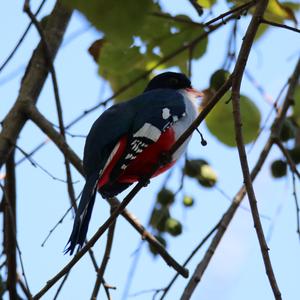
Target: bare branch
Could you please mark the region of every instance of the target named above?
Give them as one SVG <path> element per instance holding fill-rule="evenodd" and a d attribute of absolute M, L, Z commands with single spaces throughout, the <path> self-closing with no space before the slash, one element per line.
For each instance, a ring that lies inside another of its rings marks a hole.
<path fill-rule="evenodd" d="M 267 20 L 263 18 L 261 21 L 261 23 L 267 24 L 273 26 L 280 28 L 286 29 L 294 32 L 300 33 L 300 29 L 283 24 L 278 23 L 271 21 Z"/>
<path fill-rule="evenodd" d="M 183 266 L 185 267 L 190 261 L 194 256 L 206 242 L 218 228 L 220 225 L 220 223 L 219 223 L 215 225 L 210 231 L 200 242 L 197 246 L 191 253 L 184 263 Z M 164 292 L 163 293 L 160 298 L 160 300 L 164 299 L 166 295 L 178 277 L 179 274 L 178 273 L 174 275 L 174 276 L 168 285 L 163 289 L 160 289 Z"/>
<path fill-rule="evenodd" d="M 37 20 L 35 16 L 31 11 L 29 3 L 29 0 L 25 0 L 24 6 L 24 10 L 28 15 L 38 31 L 41 38 L 41 42 L 42 42 L 44 46 L 45 54 L 52 80 L 53 84 L 53 88 L 55 97 L 55 101 L 56 105 L 60 132 L 64 139 L 66 139 L 65 132 L 65 128 L 63 120 L 63 116 L 60 97 L 59 95 L 59 91 L 56 73 L 50 51 L 49 45 L 44 32 L 40 24 Z M 65 162 L 65 166 L 67 178 L 67 187 L 70 200 L 71 203 L 74 208 L 76 207 L 75 194 L 72 182 L 72 177 L 69 160 L 64 154 Z"/>
<path fill-rule="evenodd" d="M 68 158 L 70 161 L 72 163 L 79 173 L 83 174 L 83 171 L 82 162 L 65 141 L 65 139 L 58 133 L 54 129 L 52 125 L 38 110 L 35 106 L 36 105 L 30 105 L 30 104 L 23 107 L 24 111 L 27 115 L 46 135 L 50 137 L 50 138 Z"/>
<path fill-rule="evenodd" d="M 281 293 L 277 284 L 275 276 L 268 252 L 269 250 L 266 242 L 261 223 L 257 206 L 257 202 L 253 186 L 248 164 L 246 152 L 243 139 L 242 128 L 242 123 L 240 111 L 240 88 L 243 75 L 254 38 L 260 24 L 260 21 L 268 4 L 268 0 L 263 0 L 258 3 L 252 19 L 245 36 L 238 58 L 235 70 L 234 71 L 234 76 L 232 86 L 232 100 L 235 135 L 240 161 L 247 194 L 248 196 L 253 218 L 255 230 L 256 230 L 260 246 L 267 275 L 274 294 L 275 298 L 279 300 L 281 299 Z"/>
<path fill-rule="evenodd" d="M 5 179 L 4 208 L 4 249 L 7 259 L 7 285 L 10 299 L 17 299 L 17 275 L 16 246 L 17 248 L 16 241 L 16 188 L 15 165 L 14 160 L 15 152 L 13 151 L 10 155 L 8 160 L 6 164 L 6 171 L 7 175 Z"/>
<path fill-rule="evenodd" d="M 26 28 L 24 32 L 21 37 L 17 43 L 15 47 L 0 67 L 0 72 L 5 68 L 8 63 L 13 57 L 16 52 L 22 43 L 26 36 L 29 31 L 30 28 L 32 24 L 32 22 L 30 22 L 28 26 Z M 46 1 L 47 0 L 43 0 L 39 6 L 34 16 L 37 16 L 39 12 L 40 12 Z"/>
<path fill-rule="evenodd" d="M 195 9 L 199 16 L 201 16 L 203 13 L 203 7 L 195 0 L 189 0 L 189 1 L 191 4 Z"/>
<path fill-rule="evenodd" d="M 300 179 L 300 174 L 292 158 L 287 150 L 284 146 L 280 139 L 278 138 L 274 138 L 274 141 L 285 157 L 287 161 L 288 165 L 289 165 L 292 172 L 297 175 L 298 179 Z"/>
<path fill-rule="evenodd" d="M 91 300 L 97 300 L 97 296 L 99 292 L 101 283 L 102 283 L 105 270 L 109 260 L 112 247 L 116 222 L 113 222 L 111 226 L 109 227 L 107 237 L 107 241 L 103 259 L 101 265 L 98 270 L 97 275 L 96 281 L 94 287 L 91 298 Z M 113 211 L 115 206 L 111 206 L 111 211 Z"/>
<path fill-rule="evenodd" d="M 0 137 L 0 168 L 8 157 L 10 152 L 13 148 L 12 144 L 15 144 L 18 136 L 26 121 L 26 118 L 22 111 L 23 103 L 30 103 L 35 104 L 44 84 L 48 74 L 48 63 L 45 61 L 43 44 L 40 43 L 34 52 L 25 72 L 18 97 L 15 104 L 2 122 L 3 128 Z M 71 16 L 71 12 L 68 10 L 58 1 L 55 6 L 51 14 L 45 27 L 45 34 L 48 41 L 52 41 L 49 44 L 49 48 L 52 58 L 54 58 L 62 41 L 62 38 L 69 20 Z"/>

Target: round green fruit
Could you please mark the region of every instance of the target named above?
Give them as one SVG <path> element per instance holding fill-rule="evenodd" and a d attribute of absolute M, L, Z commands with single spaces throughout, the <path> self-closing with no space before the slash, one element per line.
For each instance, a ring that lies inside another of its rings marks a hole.
<path fill-rule="evenodd" d="M 150 224 L 152 227 L 160 232 L 164 232 L 166 227 L 166 222 L 167 220 L 170 216 L 169 210 L 167 208 L 163 207 L 159 209 L 157 208 L 155 208 L 152 212 L 152 214 L 150 220 Z"/>
<path fill-rule="evenodd" d="M 175 198 L 175 197 L 174 193 L 171 190 L 164 188 L 158 193 L 157 198 L 157 202 L 164 206 L 166 206 L 173 203 Z"/>
<path fill-rule="evenodd" d="M 217 175 L 210 165 L 206 164 L 201 167 L 201 170 L 199 176 L 197 177 L 198 181 L 202 186 L 207 187 L 212 187 L 216 184 L 217 180 Z"/>
<path fill-rule="evenodd" d="M 194 205 L 194 199 L 192 197 L 188 196 L 184 196 L 183 201 L 183 205 L 187 207 L 190 207 Z"/>
<path fill-rule="evenodd" d="M 194 160 L 187 160 L 185 165 L 184 172 L 187 176 L 194 178 L 197 178 L 199 175 L 201 171 L 201 166 L 209 164 L 204 160 L 200 159 L 196 159 Z"/>
<path fill-rule="evenodd" d="M 285 161 L 281 160 L 275 160 L 271 165 L 271 172 L 273 177 L 276 178 L 280 178 L 286 175 L 287 173 L 287 163 Z"/>
<path fill-rule="evenodd" d="M 166 231 L 173 236 L 177 236 L 181 234 L 182 232 L 182 227 L 181 223 L 177 220 L 173 218 L 168 218 L 165 225 Z"/>

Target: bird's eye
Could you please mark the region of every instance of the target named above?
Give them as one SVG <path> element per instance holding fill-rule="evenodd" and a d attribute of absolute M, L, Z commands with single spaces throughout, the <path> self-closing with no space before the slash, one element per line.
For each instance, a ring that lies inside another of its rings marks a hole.
<path fill-rule="evenodd" d="M 178 85 L 179 81 L 177 78 L 171 78 L 170 77 L 169 82 L 172 86 Z"/>

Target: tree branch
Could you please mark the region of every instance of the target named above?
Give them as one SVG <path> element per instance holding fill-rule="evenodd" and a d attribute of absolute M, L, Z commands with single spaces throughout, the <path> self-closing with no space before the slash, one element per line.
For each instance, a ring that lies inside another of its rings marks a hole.
<path fill-rule="evenodd" d="M 232 100 L 235 135 L 240 161 L 245 185 L 250 205 L 255 228 L 259 242 L 267 275 L 275 297 L 275 299 L 281 300 L 281 293 L 276 281 L 268 251 L 269 251 L 265 238 L 257 206 L 257 202 L 253 186 L 248 164 L 246 152 L 243 139 L 242 126 L 242 121 L 240 111 L 240 88 L 243 75 L 245 68 L 254 39 L 256 33 L 260 24 L 261 19 L 268 4 L 268 0 L 261 0 L 257 5 L 257 6 L 250 24 L 247 31 L 238 57 L 233 79 L 232 88 Z"/>
<path fill-rule="evenodd" d="M 22 111 L 22 107 L 24 103 L 30 103 L 35 104 L 37 101 L 48 74 L 48 65 L 44 56 L 43 42 L 40 42 L 33 54 L 25 72 L 18 97 L 15 104 L 2 122 L 3 129 L 0 135 L 0 168 L 8 157 L 13 148 L 12 144 L 15 144 L 19 134 L 27 120 Z M 45 29 L 45 35 L 48 41 L 52 41 L 49 44 L 49 49 L 52 59 L 54 58 L 60 45 L 69 20 L 71 16 L 71 12 L 61 5 L 62 4 L 58 1 L 48 19 Z"/>
<path fill-rule="evenodd" d="M 295 27 L 288 26 L 284 24 L 277 23 L 272 21 L 267 20 L 263 18 L 262 20 L 261 18 L 261 23 L 267 24 L 273 26 L 280 28 L 286 29 L 292 31 L 299 33 L 300 33 L 300 29 L 295 28 Z"/>
<path fill-rule="evenodd" d="M 29 31 L 30 28 L 32 24 L 32 22 L 30 22 L 26 28 L 24 32 L 14 48 L 5 60 L 0 67 L 0 72 L 5 68 L 8 63 L 13 57 L 16 52 L 22 43 L 26 36 Z M 44 5 L 46 1 L 47 0 L 42 0 L 42 1 L 37 10 L 35 14 L 34 14 L 36 17 Z"/>
<path fill-rule="evenodd" d="M 103 259 L 101 265 L 98 270 L 97 272 L 97 276 L 93 291 L 92 293 L 91 300 L 97 300 L 97 296 L 99 292 L 101 283 L 102 283 L 105 270 L 109 260 L 112 247 L 116 222 L 117 221 L 113 222 L 111 226 L 109 227 L 107 237 L 107 241 Z M 113 211 L 115 206 L 111 206 L 111 211 Z"/>
<path fill-rule="evenodd" d="M 4 202 L 4 249 L 7 259 L 7 285 L 10 299 L 17 299 L 18 297 L 16 288 L 17 282 L 17 271 L 16 250 L 17 246 L 16 241 L 16 189 L 15 166 L 14 158 L 16 152 L 12 151 L 7 161 L 6 166 L 5 190 L 4 197 L 5 197 Z"/>

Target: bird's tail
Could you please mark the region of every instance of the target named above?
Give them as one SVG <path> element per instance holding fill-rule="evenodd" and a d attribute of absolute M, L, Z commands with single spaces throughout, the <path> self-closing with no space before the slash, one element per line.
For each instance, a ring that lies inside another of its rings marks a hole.
<path fill-rule="evenodd" d="M 85 240 L 90 220 L 92 211 L 94 204 L 96 195 L 98 178 L 98 174 L 95 173 L 87 178 L 85 185 L 83 189 L 79 205 L 75 218 L 72 232 L 69 239 L 65 250 L 65 254 L 69 252 L 71 256 L 72 255 L 77 244 L 81 247 Z"/>

